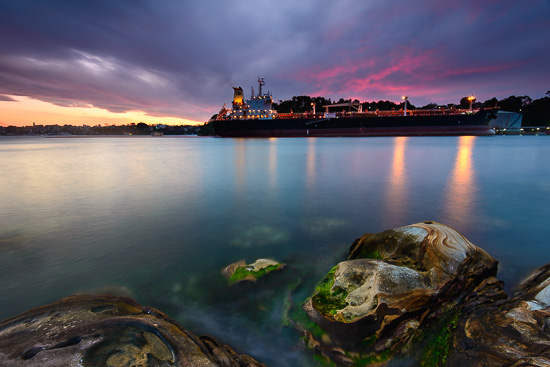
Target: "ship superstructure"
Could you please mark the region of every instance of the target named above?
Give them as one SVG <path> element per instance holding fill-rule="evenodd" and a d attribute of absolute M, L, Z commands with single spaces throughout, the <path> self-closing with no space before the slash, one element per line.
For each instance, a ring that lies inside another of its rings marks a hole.
<path fill-rule="evenodd" d="M 261 120 L 270 120 L 277 117 L 277 112 L 272 108 L 273 100 L 270 92 L 263 93 L 263 87 L 265 84 L 265 78 L 258 77 L 259 89 L 258 94 L 255 94 L 254 88 L 251 89 L 251 96 L 249 100 L 244 100 L 244 93 L 242 87 L 233 87 L 234 91 L 234 96 L 231 109 L 228 110 L 225 105 L 219 113 L 217 119 L 232 120 L 248 120 L 252 119 Z"/>

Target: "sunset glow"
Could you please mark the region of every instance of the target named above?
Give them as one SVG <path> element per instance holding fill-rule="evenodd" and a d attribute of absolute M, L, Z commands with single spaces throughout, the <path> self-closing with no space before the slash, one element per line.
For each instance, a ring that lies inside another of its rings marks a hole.
<path fill-rule="evenodd" d="M 4 126 L 30 126 L 34 123 L 37 125 L 87 125 L 94 126 L 99 124 L 103 125 L 107 124 L 112 125 L 123 125 L 142 122 L 151 125 L 161 124 L 170 125 L 196 125 L 204 122 L 172 117 L 158 117 L 150 116 L 142 111 L 132 111 L 121 113 L 110 112 L 104 109 L 93 107 L 64 107 L 26 97 L 10 96 L 14 101 L 0 101 L 0 110 L 2 111 L 0 123 Z"/>

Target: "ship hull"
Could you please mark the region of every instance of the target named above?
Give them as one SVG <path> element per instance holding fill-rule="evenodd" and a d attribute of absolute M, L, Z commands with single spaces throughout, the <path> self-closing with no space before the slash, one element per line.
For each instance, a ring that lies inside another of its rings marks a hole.
<path fill-rule="evenodd" d="M 489 122 L 494 118 L 494 114 L 488 111 L 480 111 L 475 114 L 453 115 L 425 116 L 352 117 L 315 119 L 301 118 L 280 119 L 268 120 L 227 120 L 213 121 L 213 125 L 216 135 L 223 137 L 344 137 L 381 136 L 429 136 L 494 135 L 494 130 L 489 126 Z"/>

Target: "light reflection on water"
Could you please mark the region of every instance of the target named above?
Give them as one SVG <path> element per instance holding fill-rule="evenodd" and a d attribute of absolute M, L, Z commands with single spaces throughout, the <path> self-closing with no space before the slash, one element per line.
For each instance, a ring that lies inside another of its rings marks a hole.
<path fill-rule="evenodd" d="M 449 178 L 446 190 L 446 205 L 444 219 L 444 223 L 459 223 L 464 231 L 469 230 L 473 224 L 471 220 L 475 211 L 476 197 L 477 188 L 474 181 L 475 168 L 472 164 L 472 153 L 476 137 L 472 136 L 461 136 L 459 139 L 454 168 Z"/>
<path fill-rule="evenodd" d="M 451 226 L 501 261 L 499 277 L 511 286 L 536 267 L 550 262 L 549 225 L 550 165 L 544 164 L 550 152 L 548 137 L 507 137 L 243 139 L 175 138 L 0 138 L 0 295 L 3 300 L 0 319 L 77 292 L 95 291 L 107 287 L 129 293 L 140 302 L 163 310 L 197 333 L 209 333 L 272 366 L 314 365 L 309 355 L 296 348 L 296 335 L 280 326 L 285 295 L 289 283 L 300 280 L 302 286 L 297 291 L 305 296 L 333 265 L 342 260 L 354 239 L 366 232 L 374 232 L 431 219 Z M 224 266 L 241 259 L 251 262 L 260 257 L 271 257 L 289 264 L 281 280 L 267 287 L 228 288 L 219 272 Z M 280 350 L 294 350 L 281 359 Z"/>
<path fill-rule="evenodd" d="M 394 140 L 394 146 L 393 157 L 391 165 L 391 170 L 388 179 L 388 187 L 386 191 L 386 208 L 385 213 L 387 220 L 396 223 L 403 223 L 405 211 L 408 205 L 407 194 L 407 178 L 405 166 L 405 153 L 408 137 L 396 137 Z M 396 226 L 400 226 L 400 224 L 396 224 Z"/>

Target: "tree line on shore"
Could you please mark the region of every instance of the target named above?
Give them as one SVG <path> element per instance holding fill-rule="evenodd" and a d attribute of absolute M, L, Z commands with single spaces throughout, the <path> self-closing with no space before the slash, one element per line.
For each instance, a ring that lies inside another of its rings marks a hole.
<path fill-rule="evenodd" d="M 483 102 L 473 101 L 472 106 L 474 109 L 487 108 L 497 108 L 502 111 L 517 112 L 523 113 L 523 124 L 531 126 L 550 126 L 550 91 L 547 91 L 545 97 L 534 100 L 528 96 L 510 96 L 499 100 L 495 97 Z M 332 104 L 349 103 L 353 100 L 340 98 L 341 99 L 333 101 L 329 98 L 304 96 L 295 96 L 288 100 L 281 100 L 273 104 L 274 109 L 281 113 L 288 113 L 293 112 L 297 113 L 310 112 L 314 103 L 318 111 L 322 111 L 323 106 Z M 380 101 L 364 102 L 361 103 L 363 111 L 371 111 L 400 110 L 404 108 L 404 102 L 398 103 L 386 100 L 378 100 Z M 421 107 L 416 106 L 407 101 L 407 109 L 411 110 L 422 109 L 439 109 L 441 108 L 470 109 L 470 98 L 467 96 L 462 98 L 458 104 L 454 104 L 440 105 L 435 103 L 431 103 Z M 359 103 L 356 99 L 354 102 Z"/>
<path fill-rule="evenodd" d="M 0 135 L 151 135 L 154 130 L 161 132 L 165 135 L 197 135 L 199 132 L 199 126 L 187 125 L 149 125 L 142 122 L 138 123 L 133 123 L 125 125 L 103 125 L 89 126 L 85 125 L 81 126 L 69 125 L 39 125 L 33 124 L 33 126 L 8 126 L 6 127 L 0 126 Z"/>

